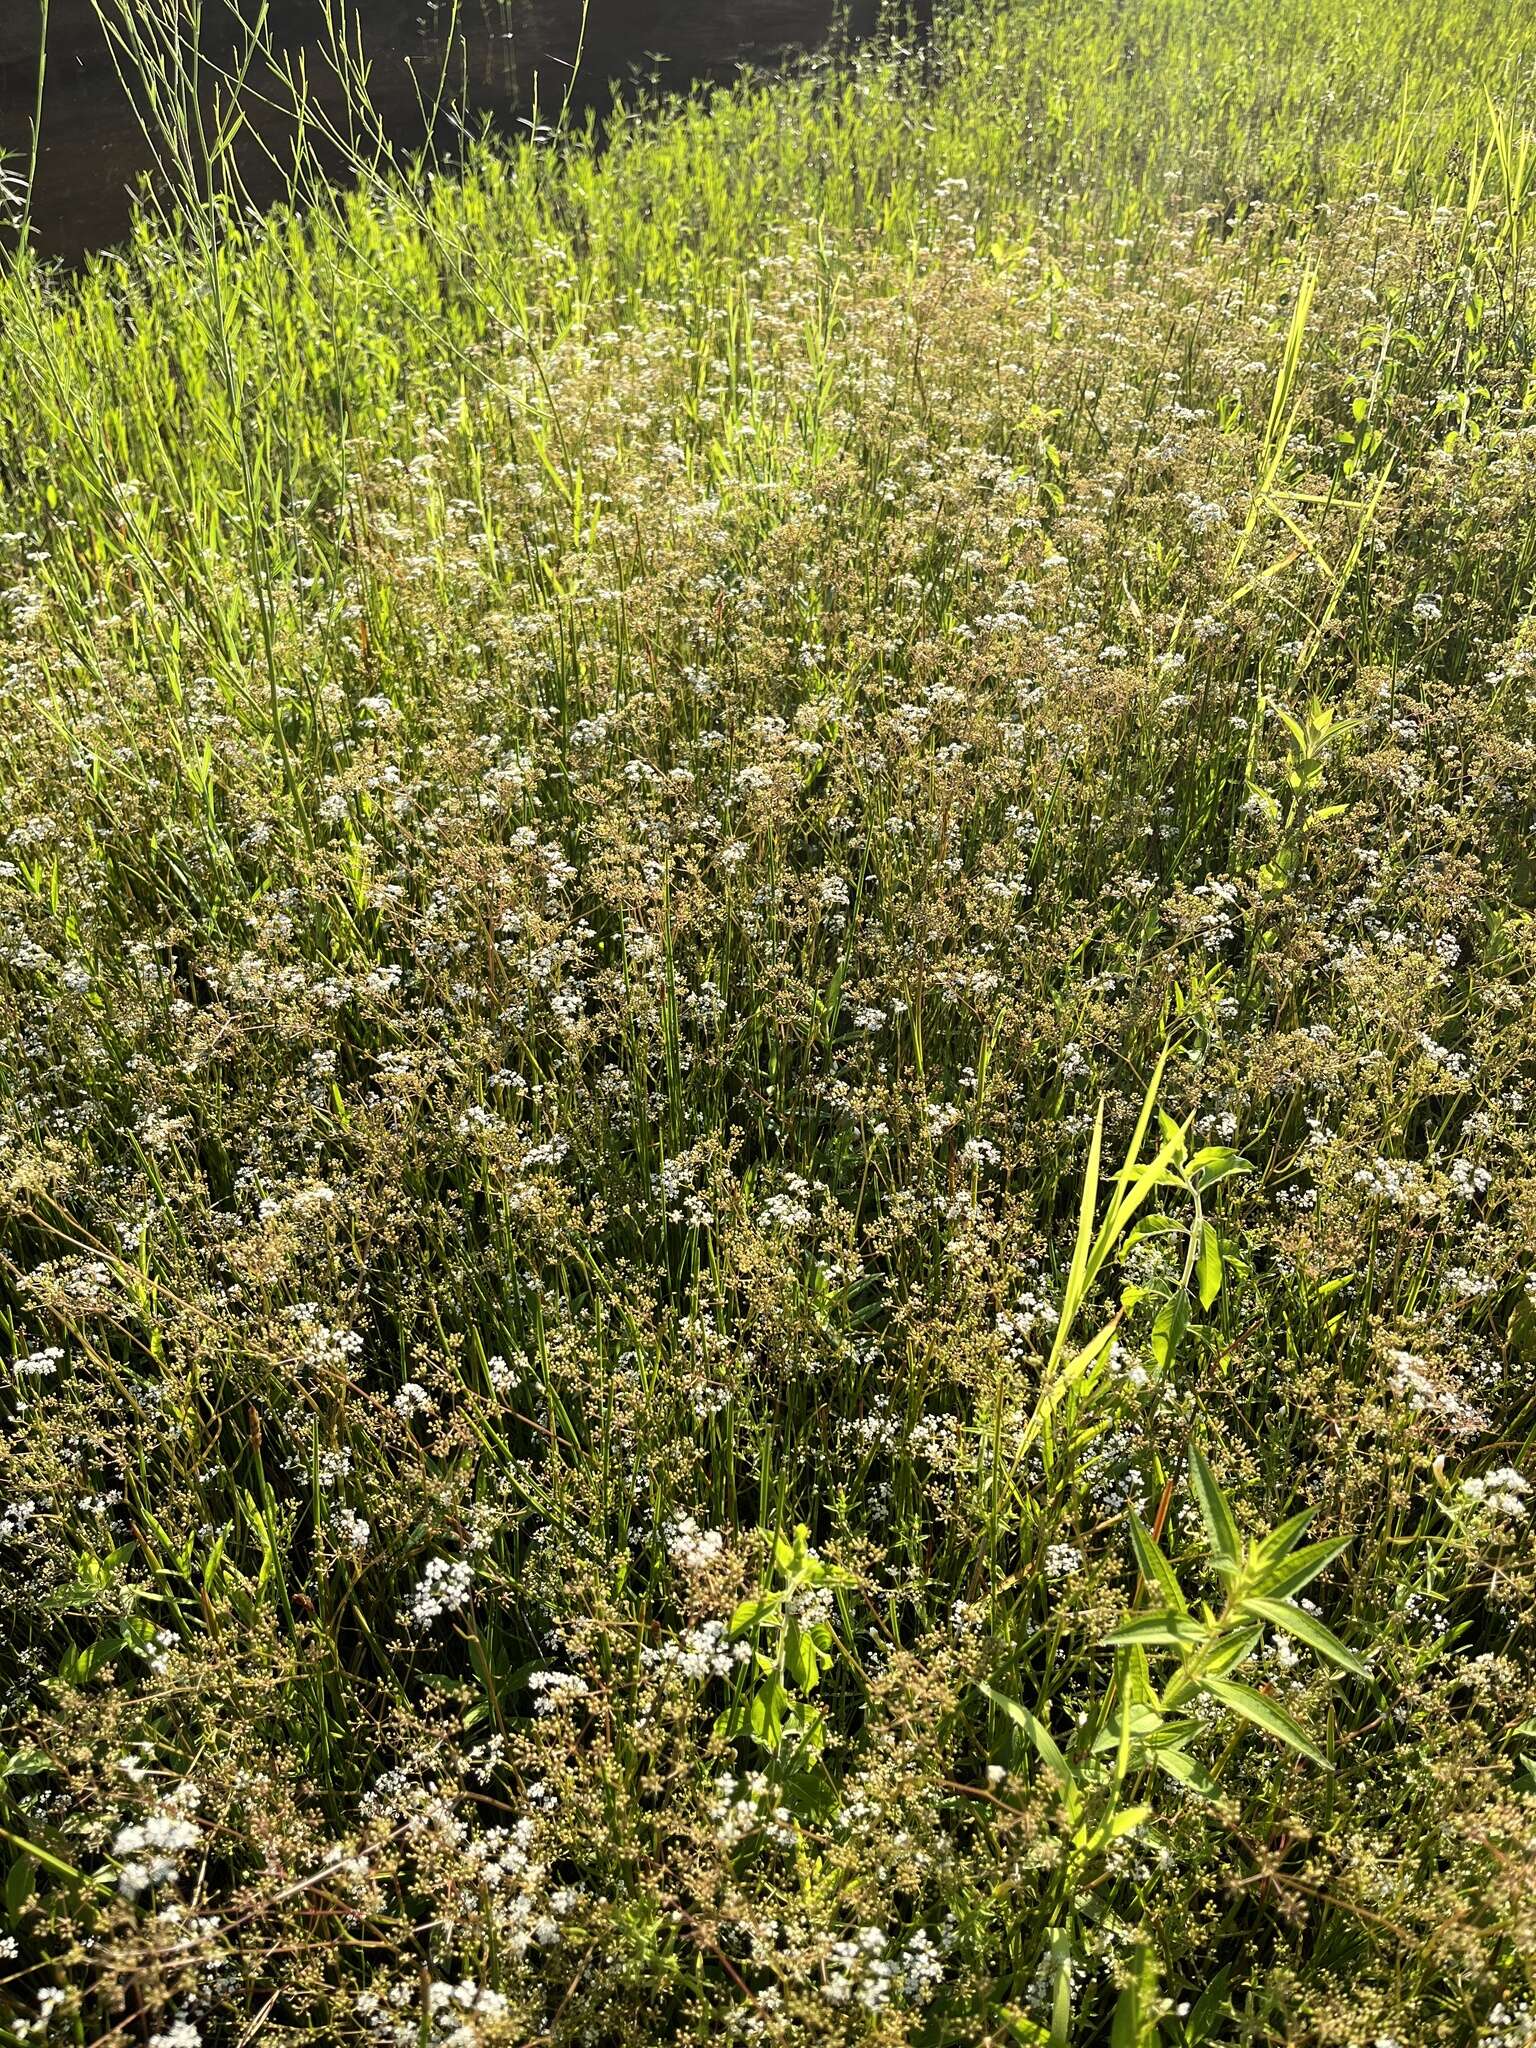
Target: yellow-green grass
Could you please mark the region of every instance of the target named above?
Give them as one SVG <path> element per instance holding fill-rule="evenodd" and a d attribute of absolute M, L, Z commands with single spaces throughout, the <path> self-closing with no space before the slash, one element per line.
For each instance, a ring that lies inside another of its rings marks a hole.
<path fill-rule="evenodd" d="M 419 2043 L 1496 2044 L 1532 2039 L 1533 1401 L 1536 391 L 1527 230 L 1534 9 L 1473 4 L 956 4 L 921 48 L 896 36 L 784 76 L 432 168 L 387 166 L 353 77 L 352 181 L 332 191 L 301 156 L 289 208 L 248 218 L 215 115 L 191 122 L 171 0 L 112 15 L 167 178 L 130 244 L 65 279 L 16 256 L 0 278 L 0 1491 L 4 2041 Z"/>

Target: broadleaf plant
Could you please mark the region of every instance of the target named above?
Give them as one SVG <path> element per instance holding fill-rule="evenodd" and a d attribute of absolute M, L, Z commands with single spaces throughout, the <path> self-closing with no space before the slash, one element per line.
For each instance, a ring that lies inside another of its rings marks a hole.
<path fill-rule="evenodd" d="M 1175 1650 L 1179 1661 L 1159 1690 L 1143 1684 L 1141 1704 L 1144 1726 L 1138 1737 L 1150 1760 L 1188 1784 L 1182 1734 L 1149 1743 L 1148 1736 L 1168 1736 L 1171 1714 L 1204 1695 L 1327 1771 L 1331 1761 L 1293 1717 L 1267 1693 L 1229 1675 L 1258 1651 L 1266 1628 L 1279 1630 L 1349 1676 L 1369 1682 L 1370 1670 L 1311 1610 L 1298 1604 L 1296 1595 L 1348 1546 L 1347 1537 L 1300 1546 L 1313 1512 L 1301 1511 L 1263 1537 L 1245 1542 L 1231 1505 L 1204 1453 L 1193 1443 L 1188 1449 L 1191 1488 L 1209 1544 L 1209 1563 L 1222 1582 L 1225 1598 L 1220 1610 L 1192 1604 L 1153 1534 L 1133 1512 L 1130 1518 L 1132 1548 L 1142 1580 L 1159 1604 L 1131 1615 L 1103 1641 L 1145 1666 L 1148 1651 Z"/>

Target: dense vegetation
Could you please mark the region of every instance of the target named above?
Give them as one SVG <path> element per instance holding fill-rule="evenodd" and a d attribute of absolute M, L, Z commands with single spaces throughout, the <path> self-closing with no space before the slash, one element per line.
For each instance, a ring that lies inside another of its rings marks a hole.
<path fill-rule="evenodd" d="M 164 216 L 69 280 L 15 257 L 0 280 L 0 1540 L 4 1565 L 1 2040 L 136 2043 L 1065 2043 L 1523 2046 L 1536 2038 L 1536 1585 L 1525 1469 L 1536 1420 L 1536 598 L 1536 354 L 1530 258 L 1535 12 L 1524 0 L 974 0 L 901 44 L 580 134 L 482 153 L 454 176 L 388 170 L 356 105 L 345 197 L 296 166 L 294 205 L 262 220 L 241 211 L 228 128 L 193 118 L 168 8 L 123 5 L 118 26 L 170 179 Z"/>

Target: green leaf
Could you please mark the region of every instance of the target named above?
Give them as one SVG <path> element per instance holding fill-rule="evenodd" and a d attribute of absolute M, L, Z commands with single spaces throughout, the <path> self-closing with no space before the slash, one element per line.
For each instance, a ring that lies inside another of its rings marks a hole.
<path fill-rule="evenodd" d="M 764 1748 L 777 1749 L 782 1739 L 784 1715 L 790 1703 L 787 1694 L 776 1678 L 769 1677 L 758 1689 L 752 1698 L 749 1710 L 749 1728 L 754 1739 Z"/>
<path fill-rule="evenodd" d="M 1097 1110 L 1081 1196 L 1077 1234 L 1065 1289 L 1063 1309 L 1050 1362 L 1053 1366 L 1065 1345 L 1069 1322 L 1089 1284 L 1094 1217 L 1097 1201 L 1103 1130 L 1103 1102 Z"/>
<path fill-rule="evenodd" d="M 35 1749 L 23 1749 L 6 1756 L 0 1767 L 0 1780 L 41 1774 L 50 1771 L 53 1767 L 50 1758 L 42 1751 Z"/>
<path fill-rule="evenodd" d="M 1242 1604 L 1245 1610 L 1255 1613 L 1307 1646 L 1342 1670 L 1358 1678 L 1369 1679 L 1371 1675 L 1367 1666 L 1356 1656 L 1318 1619 L 1303 1609 L 1290 1603 L 1258 1595 L 1247 1597 Z"/>
<path fill-rule="evenodd" d="M 1066 1929 L 1059 1928 L 1051 1930 L 1050 1941 L 1051 1966 L 1054 1976 L 1051 2015 L 1050 2039 L 1056 2048 L 1068 2048 L 1072 2032 L 1072 1954 L 1070 1937 Z"/>
<path fill-rule="evenodd" d="M 1168 1370 L 1174 1359 L 1190 1320 L 1190 1309 L 1187 1296 L 1181 1289 L 1167 1300 L 1154 1321 L 1150 1338 L 1150 1348 L 1154 1359 L 1161 1370 Z"/>
<path fill-rule="evenodd" d="M 1133 1833 L 1146 1823 L 1152 1816 L 1152 1808 L 1145 1805 L 1119 1807 L 1097 1833 L 1100 1846 Z"/>
<path fill-rule="evenodd" d="M 1050 2048 L 1051 2036 L 1047 2029 L 1019 2008 L 1006 2005 L 1002 2010 L 1002 2017 L 1016 2041 L 1023 2044 L 1023 2048 Z"/>
<path fill-rule="evenodd" d="M 779 1596 L 771 1594 L 753 1596 L 740 1603 L 731 1618 L 728 1632 L 731 1637 L 741 1636 L 759 1627 L 776 1616 L 780 1605 Z"/>
<path fill-rule="evenodd" d="M 1181 1647 L 1198 1645 L 1206 1639 L 1204 1629 L 1185 1612 L 1165 1611 L 1130 1618 L 1101 1640 L 1106 1646 Z"/>
<path fill-rule="evenodd" d="M 1205 1677 L 1200 1680 L 1202 1688 L 1240 1717 L 1270 1734 L 1326 1771 L 1333 1768 L 1293 1718 L 1267 1696 L 1235 1680 Z"/>
<path fill-rule="evenodd" d="M 1190 1160 L 1187 1168 L 1191 1178 L 1202 1193 L 1232 1175 L 1253 1172 L 1252 1163 L 1228 1147 L 1213 1146 L 1200 1149 Z"/>
<path fill-rule="evenodd" d="M 1261 1573 L 1255 1583 L 1254 1591 L 1264 1596 L 1280 1599 L 1292 1598 L 1314 1579 L 1322 1570 L 1348 1546 L 1350 1538 L 1342 1537 L 1305 1546 Z"/>
<path fill-rule="evenodd" d="M 85 1647 L 71 1647 L 63 1653 L 59 1666 L 59 1677 L 76 1688 L 85 1685 L 100 1671 L 120 1655 L 123 1648 L 123 1638 L 120 1634 L 99 1640 Z"/>
<path fill-rule="evenodd" d="M 1166 1112 L 1159 1108 L 1157 1114 L 1164 1145 L 1172 1163 L 1183 1164 L 1186 1153 L 1186 1138 L 1184 1129 Z"/>
<path fill-rule="evenodd" d="M 1258 1624 L 1240 1626 L 1228 1633 L 1206 1662 L 1204 1669 L 1217 1676 L 1223 1676 L 1243 1662 L 1257 1647 L 1262 1637 L 1262 1629 Z"/>
<path fill-rule="evenodd" d="M 984 1696 L 1026 1734 L 1043 1763 L 1069 1792 L 1076 1793 L 1078 1784 L 1071 1767 L 1042 1722 L 1029 1710 L 982 1680 L 978 1687 Z"/>
<path fill-rule="evenodd" d="M 1223 1277 L 1223 1261 L 1219 1237 L 1208 1220 L 1201 1223 L 1200 1239 L 1196 1271 L 1199 1298 L 1202 1310 L 1209 1311 L 1220 1293 Z"/>
<path fill-rule="evenodd" d="M 1128 1703 L 1127 1715 L 1130 1734 L 1135 1741 L 1150 1742 L 1158 1739 L 1164 1726 L 1161 1711 L 1146 1702 Z M 1123 1722 L 1101 1729 L 1090 1745 L 1090 1753 L 1097 1755 L 1120 1747 Z"/>
<path fill-rule="evenodd" d="M 1152 1752 L 1152 1761 L 1172 1779 L 1204 1798 L 1214 1800 L 1218 1795 L 1218 1786 L 1204 1765 L 1177 1745 L 1155 1748 Z"/>
<path fill-rule="evenodd" d="M 7 1874 L 4 1890 L 4 1901 L 7 1920 L 13 1926 L 20 1920 L 33 1894 L 35 1883 L 35 1865 L 30 1857 L 24 1854 L 14 1860 Z"/>
<path fill-rule="evenodd" d="M 1232 1974 L 1232 1965 L 1226 1965 L 1215 1976 L 1196 2001 L 1184 2024 L 1184 2038 L 1187 2048 L 1201 2048 L 1223 2015 L 1222 2009 L 1226 2002 L 1227 1990 Z"/>
<path fill-rule="evenodd" d="M 1224 1577 L 1234 1576 L 1242 1566 L 1243 1545 L 1234 1516 L 1209 1464 L 1197 1445 L 1191 1442 L 1188 1453 L 1192 1488 L 1212 1549 L 1214 1562 Z"/>
<path fill-rule="evenodd" d="M 1139 1571 L 1147 1584 L 1161 1593 L 1166 1609 L 1187 1614 L 1188 1605 L 1173 1569 L 1155 1542 L 1150 1532 L 1132 1510 L 1129 1517 L 1132 1542 Z"/>
<path fill-rule="evenodd" d="M 1255 1564 L 1266 1567 L 1276 1562 L 1290 1553 L 1315 1516 L 1316 1508 L 1308 1507 L 1294 1515 L 1258 1541 L 1254 1548 L 1253 1556 Z"/>
<path fill-rule="evenodd" d="M 831 1640 L 830 1633 L 825 1624 L 803 1625 L 791 1618 L 784 1635 L 783 1646 L 785 1672 L 800 1690 L 809 1692 L 817 1686 L 823 1667 L 830 1662 Z"/>
<path fill-rule="evenodd" d="M 1157 2023 L 1158 2001 L 1158 1975 L 1156 1961 L 1149 1946 L 1141 1946 L 1135 1953 L 1128 1978 L 1116 2002 L 1111 2022 L 1110 2048 L 1155 2048 L 1161 2036 Z"/>
<path fill-rule="evenodd" d="M 1128 1252 L 1144 1240 L 1180 1233 L 1188 1227 L 1179 1219 L 1160 1212 L 1152 1212 L 1135 1223 L 1122 1241 L 1122 1253 Z"/>

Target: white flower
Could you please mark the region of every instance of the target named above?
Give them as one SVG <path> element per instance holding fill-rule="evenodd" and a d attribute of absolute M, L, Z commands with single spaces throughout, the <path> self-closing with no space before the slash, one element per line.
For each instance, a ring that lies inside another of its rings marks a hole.
<path fill-rule="evenodd" d="M 113 1840 L 112 1854 L 124 1860 L 117 1874 L 117 1889 L 126 1898 L 135 1899 L 148 1890 L 170 1883 L 176 1877 L 179 1857 L 200 1845 L 200 1829 L 188 1813 L 198 1802 L 198 1788 L 189 1781 L 173 1790 L 157 1809 L 140 1821 L 121 1826 Z"/>
<path fill-rule="evenodd" d="M 718 1529 L 701 1529 L 693 1515 L 674 1517 L 666 1526 L 664 1536 L 668 1555 L 674 1565 L 688 1572 L 704 1572 L 724 1554 L 724 1536 Z"/>
<path fill-rule="evenodd" d="M 541 1716 L 553 1715 L 566 1701 L 573 1701 L 586 1697 L 591 1689 L 579 1675 L 555 1670 L 531 1672 L 528 1681 L 529 1688 L 536 1693 L 535 1713 Z"/>
<path fill-rule="evenodd" d="M 52 1376 L 64 1357 L 64 1352 L 59 1347 L 48 1347 L 14 1359 L 11 1369 L 17 1378 L 40 1378 Z"/>
<path fill-rule="evenodd" d="M 1527 1513 L 1525 1498 L 1530 1492 L 1529 1483 L 1513 1467 L 1506 1466 L 1461 1481 L 1460 1491 L 1463 1497 L 1493 1513 L 1504 1515 L 1512 1519 L 1523 1519 Z"/>
<path fill-rule="evenodd" d="M 474 1567 L 466 1561 L 435 1558 L 428 1561 L 413 1595 L 406 1617 L 410 1625 L 420 1628 L 430 1627 L 442 1614 L 463 1607 L 471 1597 L 474 1581 Z"/>

